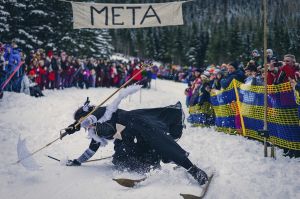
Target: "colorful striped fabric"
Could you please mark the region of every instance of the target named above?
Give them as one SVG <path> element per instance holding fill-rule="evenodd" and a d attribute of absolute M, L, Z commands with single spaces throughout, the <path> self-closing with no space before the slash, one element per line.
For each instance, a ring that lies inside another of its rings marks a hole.
<path fill-rule="evenodd" d="M 264 111 L 264 86 L 254 86 L 243 84 L 235 80 L 234 79 L 226 90 L 216 92 L 211 94 L 211 101 L 216 115 L 215 124 L 218 130 L 229 133 L 235 132 L 247 137 L 250 137 L 259 140 L 264 140 L 258 133 L 258 131 L 263 129 Z M 268 99 L 267 120 L 268 128 L 270 136 L 269 141 L 278 146 L 295 150 L 300 150 L 300 100 L 299 93 L 295 93 L 289 82 L 278 85 L 268 85 Z M 192 106 L 189 110 L 193 110 Z"/>

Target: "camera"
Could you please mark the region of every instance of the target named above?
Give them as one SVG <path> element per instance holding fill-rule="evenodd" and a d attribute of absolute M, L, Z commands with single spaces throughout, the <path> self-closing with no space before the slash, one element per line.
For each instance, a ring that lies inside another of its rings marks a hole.
<path fill-rule="evenodd" d="M 282 62 L 275 62 L 274 65 L 274 67 L 278 67 L 278 68 L 282 66 Z"/>

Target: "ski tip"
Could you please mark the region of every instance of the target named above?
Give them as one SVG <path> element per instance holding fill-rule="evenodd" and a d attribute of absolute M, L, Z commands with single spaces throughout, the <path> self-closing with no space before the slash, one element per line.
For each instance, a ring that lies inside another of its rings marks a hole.
<path fill-rule="evenodd" d="M 141 179 L 135 180 L 123 178 L 113 179 L 111 179 L 115 181 L 122 186 L 131 188 L 138 184 L 140 182 L 145 180 L 146 178 L 146 177 Z"/>
<path fill-rule="evenodd" d="M 131 179 L 123 178 L 112 179 L 122 186 L 131 188 L 135 186 L 139 183 L 147 179 L 147 177 L 146 177 L 139 179 L 135 180 Z"/>
<path fill-rule="evenodd" d="M 120 179 L 112 179 L 122 186 L 131 188 L 135 186 L 135 182 L 133 181 L 132 180 L 119 178 Z"/>
<path fill-rule="evenodd" d="M 200 197 L 195 195 L 189 194 L 181 194 L 180 192 L 180 196 L 181 196 L 185 199 L 200 199 Z"/>

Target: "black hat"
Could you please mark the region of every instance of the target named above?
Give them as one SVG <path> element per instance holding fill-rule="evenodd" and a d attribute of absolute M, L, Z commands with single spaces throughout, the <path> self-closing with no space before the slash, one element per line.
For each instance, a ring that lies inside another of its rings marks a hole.
<path fill-rule="evenodd" d="M 234 66 L 233 67 L 236 69 L 238 69 L 239 65 L 240 64 L 236 61 L 233 62 L 228 65 Z"/>
<path fill-rule="evenodd" d="M 277 62 L 278 62 L 278 61 L 277 57 L 272 57 L 271 60 Z"/>
<path fill-rule="evenodd" d="M 257 67 L 255 65 L 251 64 L 246 68 L 250 71 L 253 72 L 257 72 Z"/>
<path fill-rule="evenodd" d="M 94 108 L 94 106 L 89 106 L 87 111 L 84 107 L 85 106 L 83 106 L 79 108 L 75 111 L 74 116 L 74 120 L 78 121 L 83 117 L 84 117 L 90 113 Z"/>
<path fill-rule="evenodd" d="M 195 71 L 196 72 L 202 73 L 202 70 L 198 68 L 196 68 Z"/>
<path fill-rule="evenodd" d="M 90 101 L 89 102 L 89 97 L 87 97 L 87 99 L 84 104 L 85 105 L 81 107 L 76 110 L 74 114 L 74 119 L 77 121 L 81 119 L 79 118 L 85 117 L 89 113 L 96 107 L 94 106 L 89 105 Z"/>

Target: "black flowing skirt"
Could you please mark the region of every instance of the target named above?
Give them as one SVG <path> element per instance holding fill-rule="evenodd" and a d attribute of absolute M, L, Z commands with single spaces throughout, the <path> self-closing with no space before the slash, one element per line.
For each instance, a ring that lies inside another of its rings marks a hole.
<path fill-rule="evenodd" d="M 122 132 L 122 140 L 114 140 L 115 148 L 114 146 L 115 153 L 113 157 L 113 163 L 122 168 L 127 168 L 131 170 L 143 170 L 159 166 L 160 161 L 168 162 L 172 161 L 180 165 L 187 157 L 188 153 L 177 144 L 175 140 L 181 137 L 184 126 L 184 116 L 180 101 L 174 105 L 159 108 L 143 109 L 134 110 L 130 111 L 118 110 L 116 115 L 117 117 L 116 122 L 121 124 L 126 127 Z"/>

